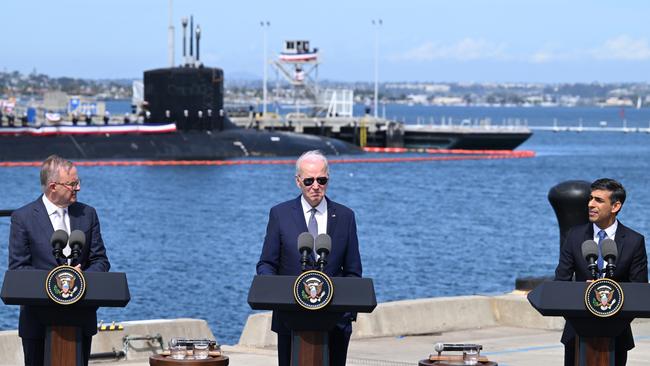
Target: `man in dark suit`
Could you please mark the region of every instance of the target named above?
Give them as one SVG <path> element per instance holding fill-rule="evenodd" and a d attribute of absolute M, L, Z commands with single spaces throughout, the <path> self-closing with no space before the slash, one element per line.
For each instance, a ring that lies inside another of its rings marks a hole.
<path fill-rule="evenodd" d="M 590 223 L 576 226 L 570 229 L 561 248 L 559 262 L 555 274 L 555 280 L 568 281 L 587 281 L 592 279 L 586 260 L 582 256 L 582 243 L 587 240 L 593 240 L 599 243 L 606 238 L 612 239 L 617 243 L 618 254 L 613 279 L 618 282 L 648 282 L 648 267 L 644 236 L 625 226 L 617 220 L 617 215 L 620 211 L 626 197 L 625 189 L 620 183 L 612 179 L 605 178 L 594 181 L 591 185 L 591 193 L 588 205 L 589 219 Z M 635 347 L 630 325 L 615 340 L 615 352 L 616 366 L 625 366 L 627 358 L 627 351 Z M 565 365 L 575 365 L 575 344 L 576 336 L 575 331 L 567 322 L 561 340 L 565 347 Z M 599 269 L 602 277 L 604 272 L 602 256 L 599 256 Z"/>
<path fill-rule="evenodd" d="M 110 267 L 101 235 L 99 222 L 95 209 L 76 200 L 81 183 L 73 163 L 55 155 L 46 159 L 41 167 L 40 178 L 43 194 L 33 202 L 14 211 L 11 218 L 9 245 L 9 270 L 31 269 L 50 270 L 60 265 L 52 254 L 50 239 L 55 230 L 64 230 L 69 233 L 73 230 L 80 230 L 85 233 L 86 241 L 77 262 L 72 264 L 81 271 L 108 271 Z M 19 335 L 22 339 L 25 361 L 25 365 L 44 365 L 44 342 L 46 329 L 42 321 L 42 310 L 37 307 L 21 306 L 19 321 Z M 88 363 L 92 337 L 97 331 L 96 308 L 77 308 L 76 319 L 83 332 L 83 350 L 85 363 Z M 70 251 L 67 245 L 63 253 Z"/>
<path fill-rule="evenodd" d="M 301 275 L 301 258 L 297 248 L 297 239 L 300 233 L 309 232 L 315 236 L 326 232 L 332 239 L 332 246 L 324 272 L 330 277 L 362 277 L 362 270 L 354 212 L 348 208 L 331 200 L 325 196 L 329 181 L 329 171 L 327 159 L 319 151 L 310 151 L 303 154 L 296 162 L 296 183 L 302 194 L 295 199 L 274 206 L 270 211 L 268 225 L 261 255 L 257 267 L 257 275 Z M 348 345 L 352 329 L 351 323 L 356 315 L 346 313 L 339 321 L 336 327 L 329 332 L 330 362 L 332 366 L 345 366 Z M 278 360 L 280 366 L 288 366 L 291 361 L 291 331 L 286 327 L 282 314 L 273 312 L 272 330 L 278 334 Z M 316 269 L 313 259 L 308 265 L 309 269 Z"/>

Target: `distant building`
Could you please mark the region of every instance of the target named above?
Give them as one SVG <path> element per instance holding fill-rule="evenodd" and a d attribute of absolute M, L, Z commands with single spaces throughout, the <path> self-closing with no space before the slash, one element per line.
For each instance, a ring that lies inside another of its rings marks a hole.
<path fill-rule="evenodd" d="M 618 97 L 611 97 L 606 99 L 604 103 L 602 103 L 602 106 L 609 107 L 630 107 L 634 106 L 634 104 L 630 99 L 626 99 Z"/>

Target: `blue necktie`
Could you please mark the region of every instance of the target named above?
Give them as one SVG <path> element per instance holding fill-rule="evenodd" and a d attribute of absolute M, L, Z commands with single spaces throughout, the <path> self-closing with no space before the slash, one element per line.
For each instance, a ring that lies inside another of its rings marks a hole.
<path fill-rule="evenodd" d="M 314 237 L 314 240 L 318 235 L 318 224 L 315 217 L 316 212 L 318 212 L 316 208 L 313 208 L 310 210 L 311 214 L 308 225 L 308 230 L 310 234 Z M 315 249 L 312 253 L 312 258 L 315 262 L 316 256 Z"/>
<path fill-rule="evenodd" d="M 604 260 L 602 254 L 602 242 L 607 236 L 606 232 L 604 230 L 600 230 L 597 234 L 598 238 L 599 238 L 598 243 L 598 247 L 599 255 L 597 261 L 598 267 L 601 271 L 604 267 Z"/>

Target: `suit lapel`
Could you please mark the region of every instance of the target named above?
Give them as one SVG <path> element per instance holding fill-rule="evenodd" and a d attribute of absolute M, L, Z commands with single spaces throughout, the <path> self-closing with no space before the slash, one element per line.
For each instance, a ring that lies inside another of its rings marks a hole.
<path fill-rule="evenodd" d="M 617 245 L 618 258 L 622 257 L 623 250 L 625 246 L 626 238 L 627 228 L 628 227 L 624 226 L 619 220 L 617 229 L 615 235 L 615 241 Z"/>
<path fill-rule="evenodd" d="M 594 240 L 593 224 L 592 223 L 588 223 L 586 228 L 585 233 L 583 240 L 583 241 L 590 240 Z"/>
<path fill-rule="evenodd" d="M 42 196 L 34 202 L 34 209 L 33 213 L 35 222 L 41 227 L 41 231 L 47 235 L 47 240 L 49 243 L 49 239 L 53 233 L 54 229 L 48 214 L 45 206 L 42 200 Z"/>
<path fill-rule="evenodd" d="M 300 232 L 308 232 L 307 224 L 305 218 L 302 208 L 301 200 L 301 196 L 297 196 L 299 197 L 295 201 L 294 199 L 293 212 L 293 218 L 297 227 L 300 228 Z"/>
<path fill-rule="evenodd" d="M 73 204 L 68 207 L 68 215 L 70 222 L 70 233 L 74 230 L 79 229 L 79 216 L 78 205 L 74 204 Z"/>
<path fill-rule="evenodd" d="M 328 216 L 327 221 L 327 233 L 331 238 L 332 236 L 333 238 L 336 227 L 337 221 L 336 208 L 334 203 L 326 197 L 325 198 L 327 201 Z"/>

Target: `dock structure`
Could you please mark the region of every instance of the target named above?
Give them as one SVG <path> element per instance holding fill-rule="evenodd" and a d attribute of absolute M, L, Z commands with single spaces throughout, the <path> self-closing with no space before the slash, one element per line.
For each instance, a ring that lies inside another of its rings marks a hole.
<path fill-rule="evenodd" d="M 490 296 L 464 296 L 409 300 L 381 303 L 372 314 L 359 314 L 357 323 L 353 323 L 353 335 L 348 354 L 347 366 L 412 366 L 434 353 L 434 343 L 474 343 L 483 345 L 482 355 L 502 366 L 542 366 L 562 364 L 564 348 L 560 341 L 564 320 L 560 318 L 543 317 L 529 305 L 524 292 L 514 292 L 509 294 Z M 140 366 L 149 365 L 148 356 L 161 351 L 160 339 L 164 345 L 172 337 L 203 338 L 215 339 L 214 334 L 219 334 L 219 329 L 210 330 L 205 321 L 197 319 L 173 319 L 124 322 L 122 331 L 103 331 L 93 338 L 92 354 L 107 353 L 123 350 L 126 354 L 119 359 L 91 360 L 91 364 Z M 230 359 L 230 365 L 264 366 L 277 364 L 275 334 L 270 331 L 271 313 L 255 313 L 249 317 L 238 344 L 221 346 L 224 352 Z M 628 366 L 646 365 L 650 355 L 650 320 L 638 319 L 632 323 L 636 346 L 628 355 Z M 0 331 L 0 351 L 3 355 L 0 365 L 15 365 L 23 363 L 21 344 L 16 331 Z M 132 340 L 126 344 L 126 336 Z"/>
<path fill-rule="evenodd" d="M 540 131 L 563 132 L 574 132 L 578 133 L 583 132 L 608 132 L 631 133 L 650 133 L 650 128 L 634 127 L 594 127 L 572 126 L 529 126 L 530 129 L 534 131 Z"/>

